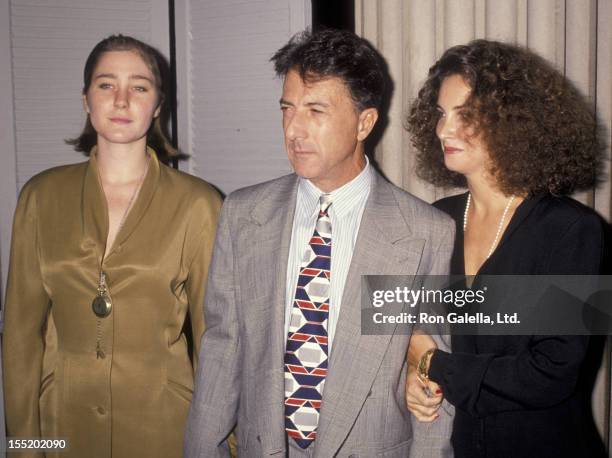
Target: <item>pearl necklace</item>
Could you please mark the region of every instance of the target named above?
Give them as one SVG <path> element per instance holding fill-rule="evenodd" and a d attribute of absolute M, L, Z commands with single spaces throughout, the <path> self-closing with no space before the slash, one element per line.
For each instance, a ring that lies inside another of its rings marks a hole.
<path fill-rule="evenodd" d="M 505 220 L 515 196 L 511 196 L 505 208 L 501 218 L 499 222 L 496 234 L 492 244 L 487 255 L 486 259 L 488 259 L 492 254 L 497 244 L 503 228 Z M 468 193 L 468 196 L 464 212 L 463 223 L 463 228 L 464 234 L 467 228 L 468 218 L 468 214 L 471 202 L 471 193 Z"/>

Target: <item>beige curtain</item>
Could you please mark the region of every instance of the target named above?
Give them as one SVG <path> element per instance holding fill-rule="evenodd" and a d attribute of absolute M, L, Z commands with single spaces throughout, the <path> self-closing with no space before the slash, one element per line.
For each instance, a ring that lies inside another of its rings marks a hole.
<path fill-rule="evenodd" d="M 527 46 L 557 65 L 589 98 L 605 131 L 607 141 L 606 180 L 597 189 L 575 196 L 581 201 L 593 207 L 609 221 L 612 215 L 612 199 L 610 150 L 612 126 L 612 9 L 612 0 L 355 0 L 356 32 L 371 41 L 387 59 L 395 87 L 389 115 L 389 125 L 375 152 L 375 157 L 382 170 L 392 182 L 430 202 L 444 195 L 443 191 L 419 180 L 414 173 L 414 152 L 402 124 L 407 108 L 426 76 L 428 69 L 446 48 L 478 38 L 498 39 Z M 593 398 L 594 414 L 602 435 L 608 438 L 610 427 L 610 344 Z"/>

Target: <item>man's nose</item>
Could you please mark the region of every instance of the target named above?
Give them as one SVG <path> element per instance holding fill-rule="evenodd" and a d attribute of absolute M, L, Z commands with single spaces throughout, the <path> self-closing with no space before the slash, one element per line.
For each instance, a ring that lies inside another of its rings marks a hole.
<path fill-rule="evenodd" d="M 285 122 L 285 135 L 288 140 L 295 140 L 304 138 L 307 136 L 307 132 L 305 114 L 296 110 L 286 117 Z"/>

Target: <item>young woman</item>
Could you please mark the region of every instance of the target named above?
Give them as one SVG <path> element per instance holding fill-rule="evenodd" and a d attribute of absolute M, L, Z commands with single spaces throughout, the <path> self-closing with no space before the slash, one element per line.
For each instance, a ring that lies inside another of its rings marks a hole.
<path fill-rule="evenodd" d="M 593 211 L 566 196 L 573 191 L 593 185 L 600 156 L 594 120 L 587 105 L 561 74 L 527 49 L 491 41 L 479 40 L 449 49 L 430 70 L 429 75 L 411 109 L 407 124 L 418 152 L 420 175 L 438 186 L 467 186 L 468 193 L 440 200 L 434 204 L 456 220 L 457 234 L 451 273 L 469 275 L 476 284 L 480 275 L 598 275 L 602 264 L 603 224 Z M 546 457 L 603 456 L 603 447 L 594 429 L 583 388 L 582 367 L 589 341 L 588 336 L 518 336 L 452 335 L 453 353 L 437 350 L 431 337 L 423 335 L 411 339 L 409 359 L 413 366 L 407 389 L 408 408 L 422 421 L 433 421 L 443 396 L 456 408 L 452 441 L 456 457 Z"/>
<path fill-rule="evenodd" d="M 85 130 L 74 142 L 76 149 L 90 154 L 87 162 L 50 169 L 32 178 L 22 189 L 15 215 L 5 314 L 3 371 L 8 436 L 66 438 L 68 451 L 57 451 L 62 457 L 181 457 L 183 432 L 192 393 L 194 367 L 204 326 L 202 309 L 206 277 L 221 199 L 209 184 L 163 165 L 158 158 L 176 154 L 160 130 L 159 117 L 163 101 L 161 73 L 155 50 L 135 39 L 120 35 L 107 38 L 96 45 L 85 64 L 83 98 L 87 119 Z"/>

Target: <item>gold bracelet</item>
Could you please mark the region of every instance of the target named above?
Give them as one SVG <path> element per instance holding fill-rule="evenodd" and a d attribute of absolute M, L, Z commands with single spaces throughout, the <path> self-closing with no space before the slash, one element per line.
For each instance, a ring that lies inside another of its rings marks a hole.
<path fill-rule="evenodd" d="M 418 365 L 417 369 L 417 373 L 419 377 L 422 381 L 427 382 L 429 379 L 427 364 L 427 360 L 431 357 L 436 350 L 436 348 L 431 348 L 424 353 L 421 358 Z"/>

